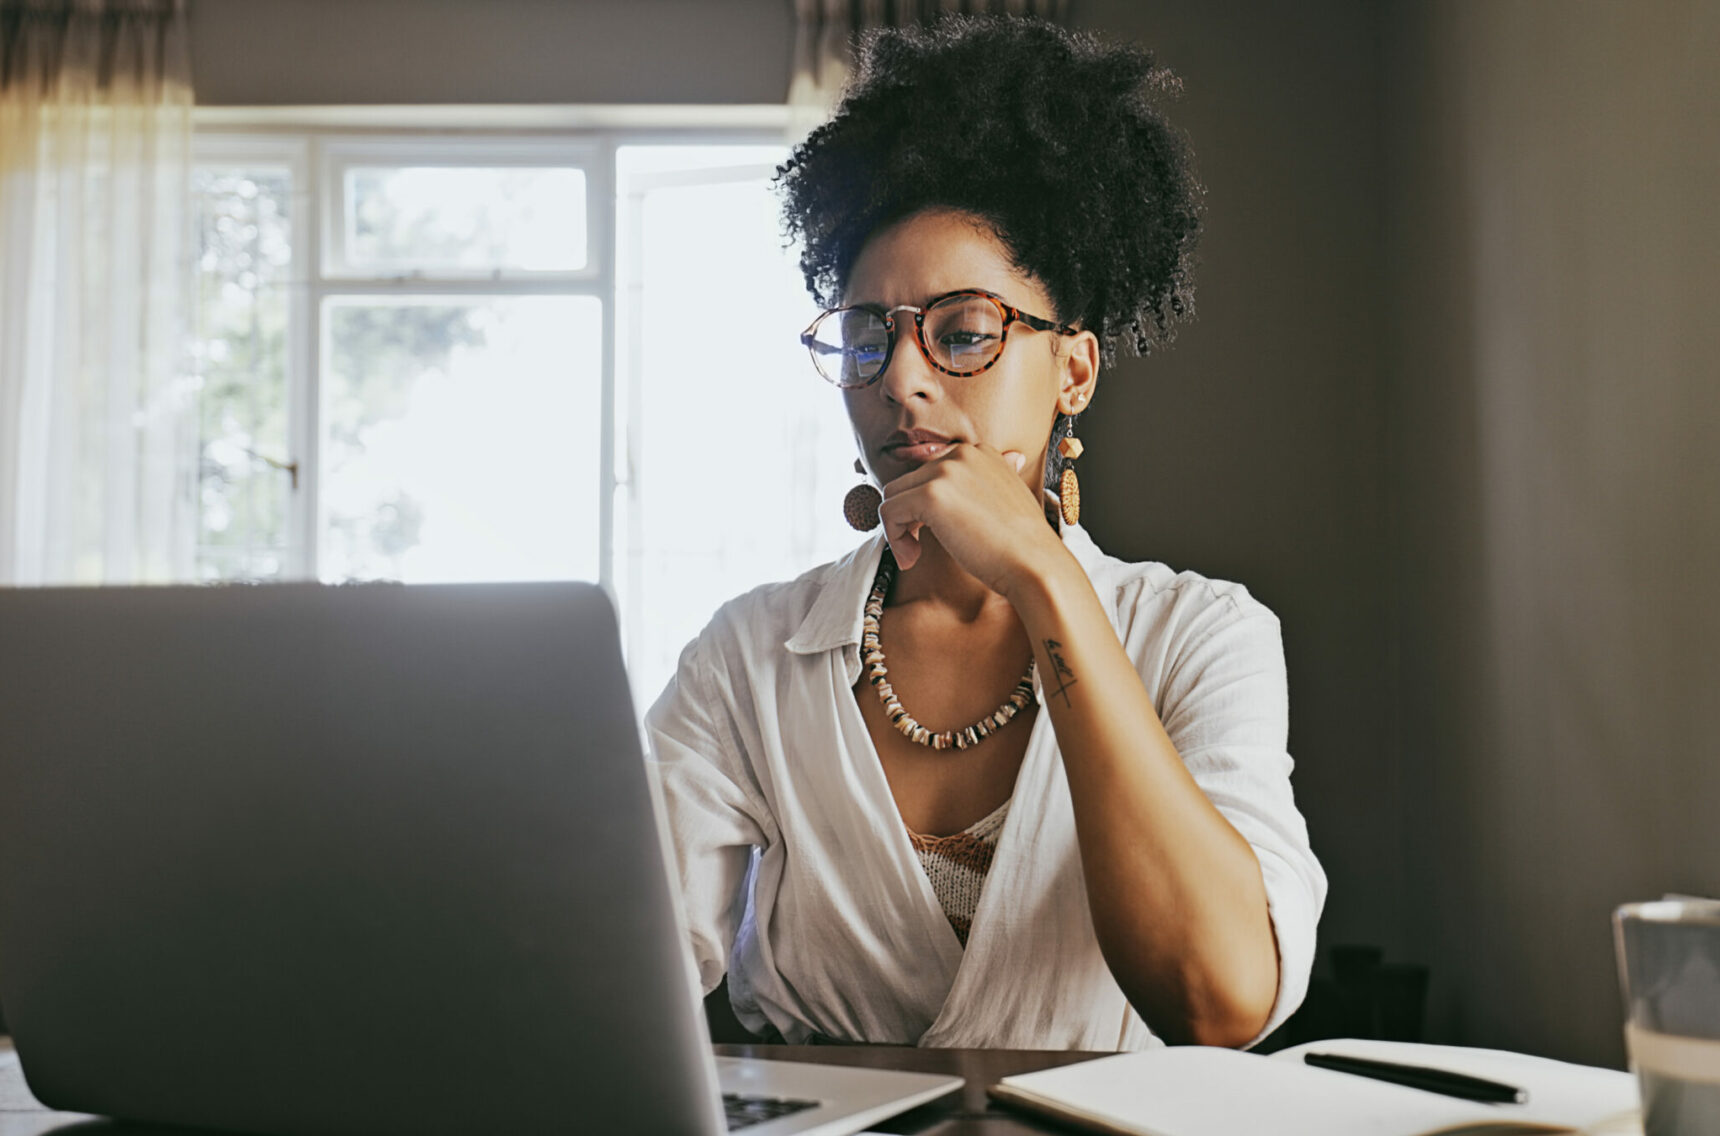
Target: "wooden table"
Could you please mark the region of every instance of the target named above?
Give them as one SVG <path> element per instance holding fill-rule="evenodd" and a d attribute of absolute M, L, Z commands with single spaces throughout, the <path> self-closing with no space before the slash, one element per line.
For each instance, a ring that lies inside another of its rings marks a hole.
<path fill-rule="evenodd" d="M 920 1136 L 1013 1136 L 1064 1131 L 1003 1110 L 988 1102 L 984 1090 L 1001 1077 L 1090 1059 L 1101 1054 L 1054 1051 L 951 1050 L 882 1046 L 810 1046 L 716 1045 L 719 1054 L 941 1073 L 960 1076 L 966 1081 L 963 1091 L 871 1127 L 869 1131 Z M 8 1040 L 0 1037 L 0 1136 L 75 1136 L 140 1136 L 155 1129 L 49 1110 L 30 1096 Z"/>

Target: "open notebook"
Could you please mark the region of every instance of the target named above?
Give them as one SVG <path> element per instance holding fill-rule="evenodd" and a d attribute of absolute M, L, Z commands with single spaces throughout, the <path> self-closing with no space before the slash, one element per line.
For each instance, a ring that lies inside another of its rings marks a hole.
<path fill-rule="evenodd" d="M 1636 1079 L 1630 1074 L 1501 1051 L 1392 1042 L 1348 1040 L 1309 1043 L 1267 1057 L 1228 1049 L 1181 1047 L 1131 1053 L 1004 1079 L 989 1091 L 999 1101 L 1099 1132 L 1135 1136 L 1235 1136 L 1239 1133 L 1271 1133 L 1275 1136 L 1425 1136 L 1448 1134 L 1581 1132 L 1595 1136 L 1628 1136 L 1641 1133 Z M 1304 1064 L 1305 1052 L 1330 1053 L 1432 1067 L 1508 1083 L 1529 1091 L 1524 1104 L 1484 1104 Z"/>

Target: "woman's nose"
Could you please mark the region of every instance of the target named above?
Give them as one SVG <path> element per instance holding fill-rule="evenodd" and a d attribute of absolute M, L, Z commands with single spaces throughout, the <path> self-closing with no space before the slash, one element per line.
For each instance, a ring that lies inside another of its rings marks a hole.
<path fill-rule="evenodd" d="M 930 397 L 942 376 L 930 363 L 912 325 L 898 325 L 897 332 L 898 339 L 888 365 L 878 381 L 886 398 L 899 404 L 917 397 L 924 398 Z"/>

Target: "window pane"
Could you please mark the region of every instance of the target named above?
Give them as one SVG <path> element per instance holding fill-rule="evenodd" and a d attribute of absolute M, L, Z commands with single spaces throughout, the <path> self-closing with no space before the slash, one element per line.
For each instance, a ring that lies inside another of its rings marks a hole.
<path fill-rule="evenodd" d="M 322 516 L 318 571 L 323 579 L 391 578 L 410 582 L 598 578 L 602 304 L 594 297 L 441 298 L 402 300 L 344 297 L 327 300 L 324 307 L 323 439 L 319 461 Z"/>
<path fill-rule="evenodd" d="M 197 329 L 191 349 L 200 388 L 198 577 L 204 580 L 278 578 L 286 569 L 291 475 L 277 464 L 289 461 L 286 369 L 292 232 L 290 220 L 291 174 L 286 168 L 202 166 L 194 171 L 193 190 L 197 237 Z"/>
<path fill-rule="evenodd" d="M 345 171 L 347 265 L 378 272 L 523 270 L 528 271 L 571 271 L 584 267 L 587 260 L 585 173 L 579 168 L 355 167 Z"/>
<path fill-rule="evenodd" d="M 854 547 L 862 538 L 842 520 L 842 497 L 858 479 L 850 468 L 856 453 L 840 393 L 818 377 L 797 337 L 816 314 L 791 253 L 782 247 L 778 205 L 767 184 L 782 148 L 624 148 L 620 155 L 621 190 L 633 204 L 622 232 L 626 310 L 624 347 L 634 439 L 631 494 L 618 507 L 620 552 L 626 558 L 616 576 L 628 629 L 629 668 L 639 702 L 649 705 L 670 676 L 682 646 L 704 626 L 720 603 L 765 581 L 789 579 Z"/>

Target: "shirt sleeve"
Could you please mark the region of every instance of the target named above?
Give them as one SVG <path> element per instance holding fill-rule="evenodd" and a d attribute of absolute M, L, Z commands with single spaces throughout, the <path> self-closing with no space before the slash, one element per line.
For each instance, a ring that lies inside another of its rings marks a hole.
<path fill-rule="evenodd" d="M 1306 825 L 1295 803 L 1289 776 L 1294 764 L 1287 750 L 1288 718 L 1287 679 L 1279 621 L 1268 609 L 1244 595 L 1220 595 L 1188 646 L 1174 656 L 1165 674 L 1160 700 L 1161 721 L 1192 776 L 1214 805 L 1250 844 L 1259 861 L 1278 953 L 1279 971 L 1276 997 L 1266 1026 L 1248 1045 L 1256 1044 L 1292 1014 L 1306 996 L 1315 950 L 1315 931 L 1327 890 L 1326 876 L 1310 847 Z"/>
<path fill-rule="evenodd" d="M 650 765 L 660 785 L 692 948 L 703 992 L 710 993 L 722 980 L 746 901 L 745 892 L 753 851 L 775 841 L 776 828 L 740 745 L 731 701 L 722 695 L 728 687 L 708 630 L 683 651 L 674 677 L 645 717 Z"/>

